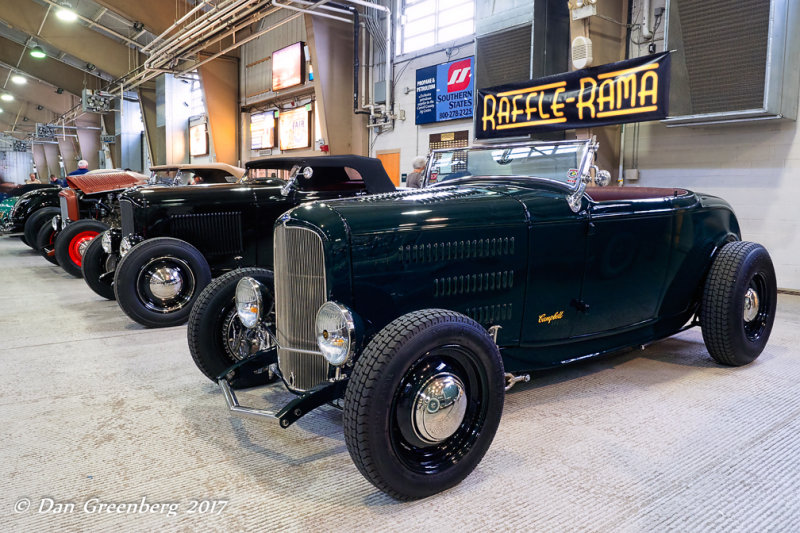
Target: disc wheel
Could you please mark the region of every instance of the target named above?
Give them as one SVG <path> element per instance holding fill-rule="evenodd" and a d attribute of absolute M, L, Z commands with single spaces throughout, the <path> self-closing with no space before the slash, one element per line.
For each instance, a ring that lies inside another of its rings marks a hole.
<path fill-rule="evenodd" d="M 724 365 L 739 366 L 752 362 L 761 354 L 767 343 L 773 326 L 777 301 L 777 284 L 773 264 L 766 248 L 756 243 L 739 241 L 728 243 L 722 247 L 715 258 L 705 283 L 700 315 L 703 338 L 710 355 L 716 361 Z"/>
<path fill-rule="evenodd" d="M 479 463 L 492 441 L 501 417 L 504 398 L 504 371 L 498 348 L 480 324 L 458 313 L 446 310 L 430 309 L 410 313 L 393 321 L 374 337 L 355 362 L 344 400 L 345 441 L 349 452 L 360 472 L 378 488 L 397 499 L 406 500 L 422 498 L 447 489 L 461 482 Z"/>
<path fill-rule="evenodd" d="M 202 253 L 189 243 L 175 238 L 163 237 L 143 241 L 132 248 L 122 259 L 117 267 L 114 278 L 114 289 L 117 301 L 123 311 L 131 318 L 137 322 L 148 327 L 163 327 L 179 325 L 187 321 L 193 304 L 201 292 L 211 282 L 211 273 L 210 268 Z"/>

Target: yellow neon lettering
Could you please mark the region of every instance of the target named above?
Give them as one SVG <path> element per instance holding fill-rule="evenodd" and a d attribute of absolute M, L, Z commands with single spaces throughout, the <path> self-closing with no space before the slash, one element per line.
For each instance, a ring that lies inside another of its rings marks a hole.
<path fill-rule="evenodd" d="M 566 105 L 558 102 L 560 94 L 566 91 L 562 88 L 557 88 L 554 94 L 553 99 L 551 106 L 551 110 L 554 116 L 559 117 L 563 117 L 564 113 L 560 110 L 567 106 Z"/>
<path fill-rule="evenodd" d="M 577 106 L 580 121 L 584 119 L 584 109 L 589 109 L 591 118 L 595 118 L 596 111 L 594 106 L 595 92 L 597 85 L 596 81 L 590 77 L 580 79 L 580 91 Z"/>
<path fill-rule="evenodd" d="M 510 122 L 510 106 L 508 98 L 501 98 L 498 107 L 497 115 L 499 124 L 508 123 Z"/>
<path fill-rule="evenodd" d="M 487 124 L 491 121 L 491 130 L 494 130 L 496 127 L 495 116 L 494 117 L 495 111 L 497 106 L 495 97 L 492 95 L 485 95 L 483 102 L 483 109 L 482 126 L 484 131 L 488 131 Z M 489 113 L 488 108 L 489 101 L 492 105 L 491 113 Z"/>
<path fill-rule="evenodd" d="M 516 121 L 516 117 L 524 113 L 523 109 L 518 109 L 517 104 L 517 99 L 522 99 L 522 95 L 517 95 L 513 97 L 512 102 L 512 121 Z"/>
<path fill-rule="evenodd" d="M 658 76 L 656 72 L 648 71 L 642 76 L 641 87 L 639 94 L 639 106 L 645 106 L 647 97 L 651 97 L 651 105 L 658 105 Z M 649 89 L 647 88 L 648 80 L 651 80 L 652 85 Z"/>
<path fill-rule="evenodd" d="M 531 121 L 531 115 L 538 112 L 538 107 L 531 107 L 531 100 L 536 97 L 537 93 L 533 92 L 527 95 L 526 100 L 526 114 L 527 120 Z"/>
<path fill-rule="evenodd" d="M 550 115 L 545 113 L 544 108 L 542 104 L 542 99 L 544 96 L 544 91 L 543 91 L 539 93 L 538 103 L 539 113 L 541 118 L 544 119 L 548 119 L 551 117 Z"/>

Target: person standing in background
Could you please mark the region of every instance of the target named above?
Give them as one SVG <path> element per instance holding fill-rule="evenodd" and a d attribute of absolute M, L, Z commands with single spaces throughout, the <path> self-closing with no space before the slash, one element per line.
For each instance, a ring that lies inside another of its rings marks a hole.
<path fill-rule="evenodd" d="M 78 169 L 74 171 L 69 173 L 68 175 L 72 176 L 73 175 L 79 175 L 84 174 L 88 172 L 88 161 L 82 159 L 78 163 Z"/>
<path fill-rule="evenodd" d="M 28 180 L 26 180 L 25 184 L 37 184 L 41 183 L 36 174 L 36 173 L 31 172 L 29 176 Z"/>
<path fill-rule="evenodd" d="M 427 161 L 425 157 L 417 156 L 412 162 L 413 172 L 407 175 L 406 186 L 410 188 L 421 188 L 423 185 L 423 173 Z"/>

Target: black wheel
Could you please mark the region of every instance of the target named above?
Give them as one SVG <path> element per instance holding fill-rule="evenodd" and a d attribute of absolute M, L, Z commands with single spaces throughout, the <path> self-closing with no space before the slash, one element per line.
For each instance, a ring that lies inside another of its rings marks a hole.
<path fill-rule="evenodd" d="M 102 246 L 102 236 L 106 233 L 103 232 L 90 242 L 84 252 L 82 259 L 81 270 L 83 278 L 87 284 L 95 293 L 104 298 L 111 300 L 115 299 L 113 284 L 114 273 L 118 260 L 118 254 L 109 254 L 105 252 Z"/>
<path fill-rule="evenodd" d="M 41 254 L 46 260 L 54 264 L 58 264 L 57 260 L 55 256 L 54 243 L 58 232 L 54 230 L 51 224 L 43 224 L 37 233 L 35 250 Z"/>
<path fill-rule="evenodd" d="M 777 284 L 773 265 L 770 256 L 763 246 L 750 242 L 731 242 L 722 247 L 714 259 L 704 287 L 700 317 L 704 342 L 712 358 L 722 364 L 736 366 L 748 364 L 757 358 L 763 350 L 769 338 L 773 324 L 777 300 Z"/>
<path fill-rule="evenodd" d="M 216 378 L 229 367 L 238 361 L 272 345 L 272 340 L 264 328 L 270 328 L 274 335 L 275 316 L 274 311 L 274 297 L 271 302 L 264 301 L 265 318 L 259 321 L 259 326 L 249 329 L 242 325 L 237 315 L 234 301 L 236 285 L 242 277 L 249 276 L 263 284 L 271 296 L 273 292 L 273 273 L 269 270 L 261 268 L 242 268 L 225 274 L 211 282 L 199 295 L 189 316 L 187 332 L 188 342 L 191 354 L 198 368 L 210 379 L 216 382 Z"/>
<path fill-rule="evenodd" d="M 189 243 L 175 238 L 161 237 L 143 241 L 132 248 L 122 259 L 117 267 L 114 279 L 114 289 L 117 301 L 123 311 L 135 321 L 148 327 L 165 327 L 183 324 L 187 321 L 192 306 L 200 293 L 211 281 L 211 273 L 209 265 L 200 251 Z"/>
<path fill-rule="evenodd" d="M 503 363 L 498 349 L 485 329 L 468 317 L 448 310 L 428 309 L 407 314 L 393 321 L 371 340 L 355 363 L 344 398 L 344 428 L 347 448 L 359 471 L 380 490 L 397 499 L 406 500 L 423 498 L 455 486 L 477 466 L 492 442 L 501 418 L 505 391 Z"/>
<path fill-rule="evenodd" d="M 91 242 L 101 233 L 108 229 L 108 225 L 95 220 L 79 220 L 69 224 L 60 232 L 55 240 L 55 256 L 60 266 L 69 274 L 75 277 L 81 277 L 81 270 L 84 253 Z"/>
<path fill-rule="evenodd" d="M 50 224 L 53 217 L 56 215 L 60 214 L 60 209 L 56 207 L 46 207 L 38 210 L 29 216 L 24 225 L 24 237 L 23 242 L 33 249 L 36 245 L 36 238 L 40 229 L 43 224 Z"/>

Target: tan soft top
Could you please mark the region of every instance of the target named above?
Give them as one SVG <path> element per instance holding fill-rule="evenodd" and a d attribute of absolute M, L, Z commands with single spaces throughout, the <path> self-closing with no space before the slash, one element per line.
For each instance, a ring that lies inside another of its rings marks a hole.
<path fill-rule="evenodd" d="M 224 163 L 205 163 L 201 164 L 187 164 L 165 165 L 151 166 L 150 171 L 161 171 L 184 170 L 195 171 L 212 170 L 223 171 L 239 179 L 243 177 L 246 171 L 244 168 L 238 167 Z"/>

